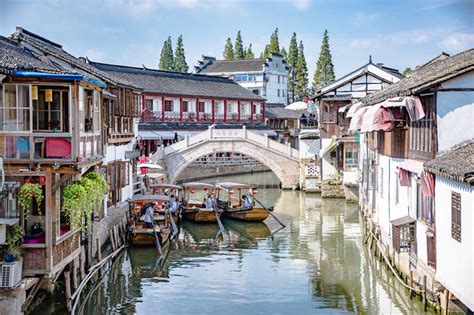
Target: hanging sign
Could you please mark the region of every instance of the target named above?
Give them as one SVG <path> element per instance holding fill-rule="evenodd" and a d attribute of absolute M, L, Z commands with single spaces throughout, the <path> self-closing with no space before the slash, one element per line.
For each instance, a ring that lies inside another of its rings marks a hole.
<path fill-rule="evenodd" d="M 46 89 L 45 92 L 45 102 L 52 102 L 52 89 Z"/>
<path fill-rule="evenodd" d="M 32 100 L 38 100 L 38 87 L 33 85 L 31 89 L 32 96 Z"/>

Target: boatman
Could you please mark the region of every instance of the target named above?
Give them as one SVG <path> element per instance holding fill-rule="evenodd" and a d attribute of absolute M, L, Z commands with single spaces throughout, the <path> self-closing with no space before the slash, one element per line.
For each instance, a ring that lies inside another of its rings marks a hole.
<path fill-rule="evenodd" d="M 242 196 L 243 202 L 243 209 L 251 209 L 252 207 L 252 203 L 249 198 L 245 195 Z"/>
<path fill-rule="evenodd" d="M 206 209 L 214 209 L 214 199 L 213 199 L 211 194 L 208 194 L 206 202 Z"/>
<path fill-rule="evenodd" d="M 154 213 L 154 205 L 152 204 L 150 204 L 148 208 L 146 210 L 144 217 L 145 227 L 148 228 L 153 228 L 153 223 L 154 217 L 153 219 Z"/>

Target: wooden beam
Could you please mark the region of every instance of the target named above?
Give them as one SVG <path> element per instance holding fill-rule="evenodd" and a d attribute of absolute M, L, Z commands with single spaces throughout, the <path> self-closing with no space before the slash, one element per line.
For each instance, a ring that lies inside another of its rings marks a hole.
<path fill-rule="evenodd" d="M 21 307 L 21 311 L 24 312 L 25 312 L 28 310 L 29 306 L 31 303 L 41 285 L 43 281 L 44 275 L 40 277 L 34 285 L 33 289 L 30 292 L 28 296 L 25 301 Z"/>
<path fill-rule="evenodd" d="M 53 185 L 51 189 L 51 193 L 54 194 L 55 194 L 56 191 L 72 177 L 72 175 L 70 174 L 63 174 L 65 175 L 61 176 L 60 180 Z"/>

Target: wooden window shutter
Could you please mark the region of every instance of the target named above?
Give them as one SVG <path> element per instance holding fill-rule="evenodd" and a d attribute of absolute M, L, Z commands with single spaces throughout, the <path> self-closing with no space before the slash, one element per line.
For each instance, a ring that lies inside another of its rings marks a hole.
<path fill-rule="evenodd" d="M 400 228 L 401 227 L 392 225 L 392 245 L 397 253 L 400 253 Z"/>
<path fill-rule="evenodd" d="M 460 194 L 456 192 L 452 192 L 452 237 L 456 240 L 460 242 L 461 242 L 461 196 Z"/>

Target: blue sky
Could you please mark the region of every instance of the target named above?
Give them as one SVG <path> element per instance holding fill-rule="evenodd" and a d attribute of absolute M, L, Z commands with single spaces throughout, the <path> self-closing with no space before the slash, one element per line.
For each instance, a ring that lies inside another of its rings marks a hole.
<path fill-rule="evenodd" d="M 303 40 L 311 81 L 319 51 L 323 30 L 328 28 L 333 59 L 337 78 L 368 62 L 368 55 L 373 56 L 373 61 L 401 69 L 421 64 L 443 51 L 453 54 L 474 47 L 474 1 L 440 0 L 425 1 L 413 0 L 376 1 L 348 0 L 195 0 L 110 0 L 94 1 L 38 0 L 22 1 L 0 0 L 0 35 L 9 36 L 18 25 L 61 44 L 65 49 L 77 56 L 88 56 L 90 60 L 138 66 L 157 67 L 163 41 L 171 34 L 174 43 L 179 34 L 183 34 L 187 61 L 191 67 L 203 53 L 221 58 L 226 37 L 234 38 L 239 29 L 242 33 L 244 45 L 252 44 L 255 55 L 260 54 L 274 29 L 279 28 L 280 45 L 287 47 L 293 31 L 297 33 L 298 40 Z"/>

